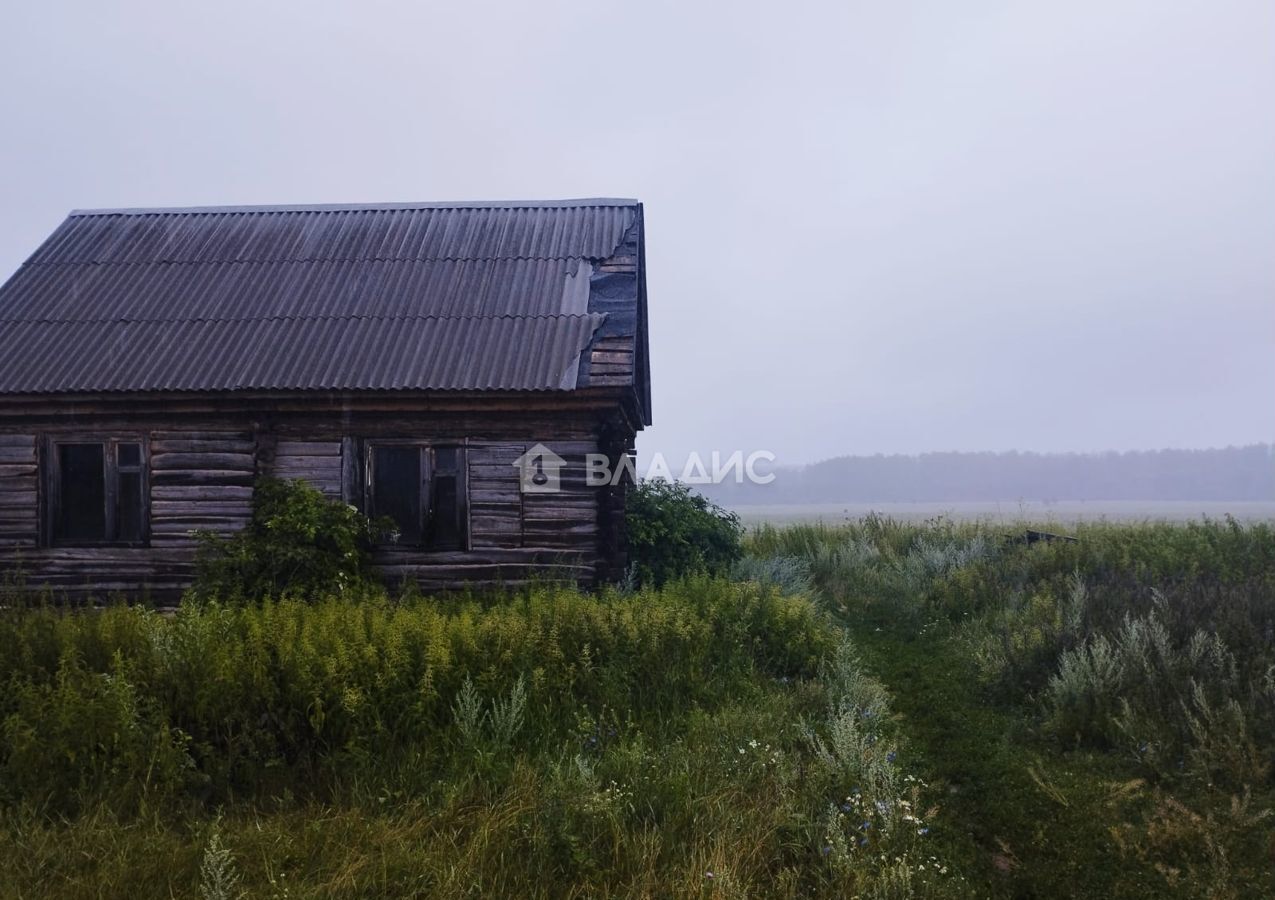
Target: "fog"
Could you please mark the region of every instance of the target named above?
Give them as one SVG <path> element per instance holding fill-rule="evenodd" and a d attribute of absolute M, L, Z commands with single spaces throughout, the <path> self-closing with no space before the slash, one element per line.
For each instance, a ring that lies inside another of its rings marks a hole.
<path fill-rule="evenodd" d="M 838 455 L 956 450 L 1078 451 L 1247 444 L 1275 440 L 1275 4 L 1260 2 L 683 3 L 307 3 L 12 3 L 0 34 L 0 277 L 7 277 L 72 207 L 634 196 L 646 203 L 655 426 L 638 439 L 643 454 L 768 449 L 788 466 Z"/>

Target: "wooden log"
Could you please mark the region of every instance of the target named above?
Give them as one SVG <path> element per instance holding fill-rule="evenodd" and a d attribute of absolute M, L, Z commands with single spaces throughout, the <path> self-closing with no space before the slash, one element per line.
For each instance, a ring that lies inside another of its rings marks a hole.
<path fill-rule="evenodd" d="M 251 500 L 254 489 L 250 487 L 227 485 L 209 486 L 152 486 L 151 496 L 153 500 L 223 501 L 233 499 Z"/>
<path fill-rule="evenodd" d="M 522 524 L 520 517 L 480 515 L 472 515 L 470 523 L 470 534 L 500 535 L 521 534 Z"/>
<path fill-rule="evenodd" d="M 167 453 L 158 455 L 152 454 L 151 466 L 154 471 L 173 470 L 211 470 L 245 472 L 253 472 L 256 463 L 250 454 L 230 453 Z"/>
<path fill-rule="evenodd" d="M 277 454 L 274 463 L 274 469 L 294 468 L 317 469 L 340 471 L 342 464 L 340 456 L 289 455 Z"/>
<path fill-rule="evenodd" d="M 634 359 L 634 354 L 632 350 L 594 350 L 590 356 L 591 365 L 595 367 L 600 364 L 605 365 L 620 365 L 631 366 Z"/>
<path fill-rule="evenodd" d="M 312 457 L 341 457 L 341 441 L 312 441 L 278 440 L 276 448 L 277 457 L 291 456 Z"/>
<path fill-rule="evenodd" d="M 204 501 L 194 505 L 188 500 L 152 500 L 151 507 L 151 518 L 159 517 L 181 515 L 192 509 L 196 508 L 205 513 L 216 515 L 247 515 L 251 513 L 252 503 L 242 500 L 214 501 Z"/>
<path fill-rule="evenodd" d="M 150 449 L 152 456 L 173 453 L 195 453 L 199 454 L 214 453 L 226 453 L 252 455 L 255 449 L 252 441 L 206 440 L 151 440 Z"/>
<path fill-rule="evenodd" d="M 250 472 L 235 473 L 220 471 L 195 471 L 174 470 L 151 472 L 151 484 L 159 486 L 251 486 L 255 480 L 254 474 Z"/>
<path fill-rule="evenodd" d="M 252 446 L 253 440 L 251 433 L 242 431 L 213 431 L 192 429 L 190 430 L 156 430 L 152 432 L 152 440 L 161 442 L 166 441 L 214 441 L 246 443 Z"/>

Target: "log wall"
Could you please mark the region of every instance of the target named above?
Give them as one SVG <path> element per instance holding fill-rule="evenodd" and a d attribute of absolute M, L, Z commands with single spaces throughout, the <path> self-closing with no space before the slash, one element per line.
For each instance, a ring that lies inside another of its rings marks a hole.
<path fill-rule="evenodd" d="M 34 548 L 38 542 L 38 518 L 37 511 L 38 471 L 35 435 L 31 434 L 0 434 L 0 552 L 7 548 L 11 553 L 26 548 Z"/>
<path fill-rule="evenodd" d="M 611 421 L 591 410 L 556 414 L 507 410 L 496 416 L 480 410 L 448 412 L 404 410 L 395 415 L 349 410 L 338 416 L 294 412 L 287 415 L 244 415 L 239 425 L 228 425 L 228 417 L 190 414 L 154 418 L 124 413 L 76 418 L 73 424 L 56 417 L 25 423 L 19 432 L 0 418 L 0 578 L 18 573 L 29 587 L 49 589 L 72 600 L 101 599 L 114 591 L 167 603 L 178 599 L 193 577 L 196 529 L 229 535 L 250 520 L 254 479 L 263 475 L 307 481 L 334 498 L 362 504 L 362 455 L 365 440 L 389 437 L 462 444 L 466 447 L 469 536 L 467 551 L 429 551 L 419 548 L 388 548 L 374 554 L 378 569 L 392 586 L 414 581 L 425 591 L 525 583 L 537 579 L 571 580 L 586 586 L 622 573 L 622 561 L 616 561 L 616 523 L 623 518 L 616 491 L 585 486 L 585 453 L 617 451 Z M 42 534 L 40 459 L 47 438 L 61 432 L 141 435 L 149 465 L 149 541 L 146 547 L 51 546 Z M 564 457 L 559 494 L 522 493 L 516 459 L 538 442 Z"/>

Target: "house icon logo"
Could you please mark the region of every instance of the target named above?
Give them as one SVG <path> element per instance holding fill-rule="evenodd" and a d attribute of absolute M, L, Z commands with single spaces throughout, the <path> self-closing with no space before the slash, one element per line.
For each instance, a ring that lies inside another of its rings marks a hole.
<path fill-rule="evenodd" d="M 512 463 L 519 470 L 520 482 L 521 493 L 556 493 L 560 491 L 560 471 L 565 462 L 563 458 L 543 444 L 537 443 Z"/>

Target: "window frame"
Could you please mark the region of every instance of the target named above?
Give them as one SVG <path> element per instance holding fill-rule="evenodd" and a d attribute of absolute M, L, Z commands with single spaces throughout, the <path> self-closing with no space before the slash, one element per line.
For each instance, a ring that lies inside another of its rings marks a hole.
<path fill-rule="evenodd" d="M 373 519 L 380 515 L 376 507 L 375 482 L 376 449 L 381 448 L 416 448 L 420 453 L 420 481 L 421 537 L 419 541 L 408 542 L 379 539 L 374 543 L 378 550 L 397 550 L 430 553 L 468 552 L 471 548 L 471 524 L 469 502 L 468 440 L 450 440 L 397 438 L 368 438 L 363 441 L 362 451 L 363 465 L 362 489 L 364 514 Z M 435 477 L 439 474 L 435 464 L 435 452 L 439 449 L 454 449 L 458 455 L 454 473 L 457 490 L 457 542 L 455 546 L 439 546 L 430 542 L 431 524 L 434 512 Z"/>
<path fill-rule="evenodd" d="M 150 546 L 151 503 L 150 492 L 150 450 L 148 436 L 139 433 L 119 432 L 102 432 L 48 434 L 43 443 L 41 465 L 41 483 L 43 499 L 41 506 L 41 528 L 44 545 L 50 547 L 114 547 L 137 548 Z M 62 504 L 61 446 L 78 444 L 94 444 L 103 446 L 103 493 L 105 537 L 101 539 L 69 539 L 59 535 L 59 520 Z M 119 526 L 119 484 L 121 471 L 127 474 L 137 474 L 139 479 L 140 507 L 139 538 L 135 540 L 120 540 L 115 537 Z M 135 444 L 140 448 L 138 465 L 119 466 L 119 448 L 120 444 Z"/>

